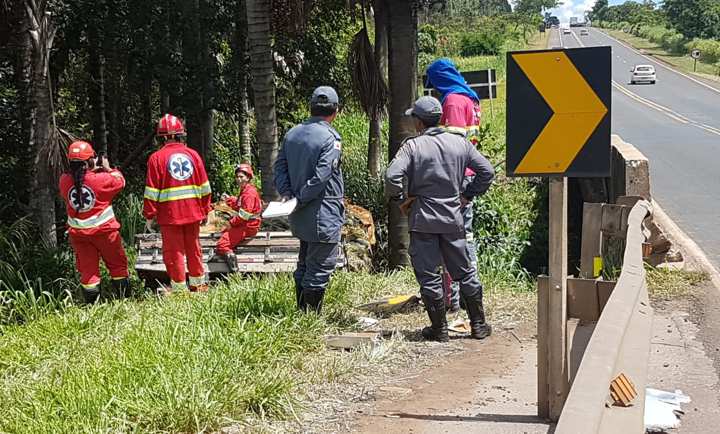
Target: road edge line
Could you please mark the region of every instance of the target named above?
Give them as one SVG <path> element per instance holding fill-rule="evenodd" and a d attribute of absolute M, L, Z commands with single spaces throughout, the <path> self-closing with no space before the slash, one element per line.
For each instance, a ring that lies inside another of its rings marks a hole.
<path fill-rule="evenodd" d="M 653 198 L 652 202 L 653 210 L 653 217 L 658 224 L 664 229 L 683 252 L 686 265 L 690 259 L 704 271 L 708 273 L 711 281 L 716 290 L 720 291 L 720 272 L 710 261 L 702 249 L 669 217 L 658 203 Z"/>
<path fill-rule="evenodd" d="M 720 89 L 717 88 L 699 80 L 659 61 L 654 59 L 648 55 L 644 54 L 634 47 L 610 35 L 600 28 L 594 28 L 604 35 L 634 52 L 640 56 L 650 61 L 659 66 L 677 74 L 686 78 L 700 85 L 717 93 L 720 93 Z"/>

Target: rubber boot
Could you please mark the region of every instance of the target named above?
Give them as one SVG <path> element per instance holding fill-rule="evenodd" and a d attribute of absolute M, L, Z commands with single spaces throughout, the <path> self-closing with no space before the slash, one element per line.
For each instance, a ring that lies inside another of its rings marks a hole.
<path fill-rule="evenodd" d="M 236 255 L 232 252 L 230 252 L 223 255 L 223 258 L 228 267 L 230 273 L 237 273 L 238 271 L 238 267 Z"/>
<path fill-rule="evenodd" d="M 324 291 L 312 290 L 304 289 L 302 293 L 303 310 L 307 312 L 313 312 L 313 311 L 319 315 L 321 312 L 323 299 L 324 295 Z"/>
<path fill-rule="evenodd" d="M 85 304 L 94 304 L 98 299 L 100 295 L 100 290 L 99 286 L 97 286 L 91 289 L 87 289 L 83 287 L 82 290 L 83 295 Z"/>
<path fill-rule="evenodd" d="M 431 325 L 422 329 L 422 336 L 427 340 L 442 342 L 449 342 L 445 305 L 444 298 L 437 300 L 432 300 L 423 294 L 422 299 L 431 322 Z"/>
<path fill-rule="evenodd" d="M 301 284 L 297 281 L 295 281 L 295 291 L 296 297 L 297 309 L 301 311 L 305 311 L 307 307 L 307 306 L 304 300 L 303 294 L 303 290 Z"/>
<path fill-rule="evenodd" d="M 490 325 L 486 323 L 482 297 L 482 292 L 481 290 L 471 297 L 467 297 L 463 296 L 470 321 L 471 331 L 471 337 L 475 339 L 483 339 L 491 335 L 492 330 Z"/>
<path fill-rule="evenodd" d="M 116 298 L 121 299 L 128 298 L 130 295 L 130 286 L 128 277 L 123 279 L 115 280 L 112 281 L 112 284 L 115 295 Z"/>

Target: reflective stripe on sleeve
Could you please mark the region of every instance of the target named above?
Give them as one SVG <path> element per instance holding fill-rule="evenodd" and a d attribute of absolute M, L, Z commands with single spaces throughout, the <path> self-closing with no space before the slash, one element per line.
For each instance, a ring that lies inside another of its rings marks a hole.
<path fill-rule="evenodd" d="M 144 198 L 153 201 L 158 201 L 160 192 L 160 190 L 147 186 L 145 188 L 144 194 Z"/>
<path fill-rule="evenodd" d="M 245 220 L 249 220 L 254 217 L 254 214 L 244 210 L 245 209 L 240 208 L 237 212 L 238 217 L 239 217 Z"/>

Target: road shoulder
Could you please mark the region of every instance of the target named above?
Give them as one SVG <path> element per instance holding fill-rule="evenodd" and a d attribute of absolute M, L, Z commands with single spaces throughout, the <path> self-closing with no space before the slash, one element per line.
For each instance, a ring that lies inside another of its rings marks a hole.
<path fill-rule="evenodd" d="M 630 43 L 624 40 L 618 38 L 609 33 L 607 29 L 595 28 L 595 29 L 606 37 L 610 39 L 641 56 L 651 62 L 686 78 L 712 90 L 720 93 L 720 81 L 706 78 L 702 75 L 697 74 L 679 69 L 677 66 L 661 58 L 648 53 L 641 49 L 637 48 Z"/>
<path fill-rule="evenodd" d="M 491 338 L 482 341 L 463 340 L 464 351 L 441 361 L 430 368 L 418 372 L 414 378 L 394 383 L 380 389 L 374 401 L 355 412 L 359 415 L 353 427 L 353 432 L 366 433 L 430 433 L 449 432 L 478 433 L 546 433 L 552 431 L 552 425 L 537 417 L 536 394 L 536 359 L 537 353 L 534 325 L 527 324 L 512 330 L 497 331 Z"/>

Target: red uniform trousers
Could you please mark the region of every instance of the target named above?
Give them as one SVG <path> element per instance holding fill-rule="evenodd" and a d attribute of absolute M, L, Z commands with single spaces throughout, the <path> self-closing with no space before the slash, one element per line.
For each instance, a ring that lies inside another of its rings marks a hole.
<path fill-rule="evenodd" d="M 199 240 L 200 222 L 181 225 L 160 225 L 163 244 L 163 259 L 167 273 L 171 280 L 172 290 L 187 289 L 185 260 L 187 256 L 187 266 L 190 286 L 198 286 L 204 284 L 204 272 L 202 252 Z"/>
<path fill-rule="evenodd" d="M 231 227 L 224 232 L 216 245 L 216 253 L 222 255 L 232 252 L 235 247 L 241 242 L 247 238 L 255 236 L 258 231 L 258 227 L 250 227 L 246 224 L 240 224 L 239 226 Z"/>
<path fill-rule="evenodd" d="M 113 281 L 128 278 L 128 271 L 127 258 L 122 244 L 122 240 L 118 230 L 102 232 L 92 235 L 70 234 L 69 238 L 75 252 L 77 268 L 81 276 L 80 281 L 82 286 L 87 289 L 97 287 L 101 281 L 99 262 L 101 257 L 108 269 Z"/>

